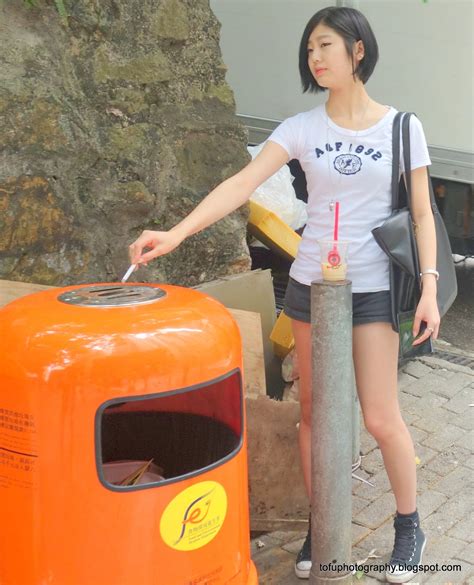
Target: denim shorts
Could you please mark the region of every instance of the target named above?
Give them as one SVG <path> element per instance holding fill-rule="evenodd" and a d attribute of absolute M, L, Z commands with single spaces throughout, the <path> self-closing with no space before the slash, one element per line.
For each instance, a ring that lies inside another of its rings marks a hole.
<path fill-rule="evenodd" d="M 386 291 L 357 293 L 352 293 L 353 315 L 353 326 L 358 325 L 377 322 L 386 322 L 391 323 L 391 308 L 390 291 Z M 303 284 L 290 277 L 285 296 L 284 311 L 287 316 L 293 319 L 309 323 L 311 322 L 310 299 L 311 286 Z"/>

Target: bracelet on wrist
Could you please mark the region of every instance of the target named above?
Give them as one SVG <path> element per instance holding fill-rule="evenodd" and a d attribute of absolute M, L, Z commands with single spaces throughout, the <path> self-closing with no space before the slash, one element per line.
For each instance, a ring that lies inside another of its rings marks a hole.
<path fill-rule="evenodd" d="M 433 269 L 427 269 L 421 272 L 420 273 L 420 278 L 421 278 L 426 275 L 432 275 L 436 277 L 436 280 L 439 280 L 439 273 L 437 270 Z"/>

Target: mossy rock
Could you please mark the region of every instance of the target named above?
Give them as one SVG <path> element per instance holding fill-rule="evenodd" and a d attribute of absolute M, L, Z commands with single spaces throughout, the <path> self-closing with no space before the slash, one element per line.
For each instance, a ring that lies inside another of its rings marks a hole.
<path fill-rule="evenodd" d="M 248 160 L 245 131 L 236 118 L 232 92 L 225 83 L 225 69 L 219 47 L 219 23 L 210 10 L 208 0 L 161 0 L 152 3 L 139 0 L 76 0 L 68 4 L 70 16 L 67 28 L 58 16 L 53 5 L 41 3 L 32 11 L 21 2 L 2 2 L 0 35 L 2 82 L 0 90 L 0 109 L 2 121 L 0 171 L 0 277 L 57 285 L 115 280 L 127 269 L 129 244 L 145 229 L 169 229 L 189 213 L 216 184 L 241 169 Z M 250 268 L 246 241 L 246 215 L 241 209 L 183 243 L 176 252 L 151 264 L 136 276 L 151 281 L 165 280 L 188 285 Z"/>
<path fill-rule="evenodd" d="M 171 67 L 169 61 L 162 52 L 157 49 L 153 53 L 130 59 L 119 58 L 109 47 L 103 47 L 96 52 L 94 66 L 94 75 L 97 83 L 108 82 L 124 81 L 137 84 L 145 84 L 170 80 L 173 76 Z"/>
<path fill-rule="evenodd" d="M 159 7 L 151 29 L 152 33 L 160 37 L 167 39 L 172 39 L 178 41 L 185 41 L 189 36 L 190 31 L 189 22 L 190 15 L 188 13 L 185 3 L 179 0 L 162 0 Z"/>

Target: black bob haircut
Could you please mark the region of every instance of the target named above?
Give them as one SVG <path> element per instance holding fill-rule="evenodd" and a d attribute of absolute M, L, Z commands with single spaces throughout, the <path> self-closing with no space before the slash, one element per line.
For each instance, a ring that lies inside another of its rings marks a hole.
<path fill-rule="evenodd" d="M 315 28 L 319 24 L 324 24 L 343 37 L 348 55 L 352 59 L 353 44 L 361 39 L 364 46 L 364 57 L 360 62 L 355 70 L 353 61 L 353 76 L 356 76 L 365 84 L 370 77 L 378 60 L 379 54 L 376 38 L 365 16 L 358 10 L 348 7 L 332 7 L 324 8 L 312 16 L 306 26 L 300 43 L 299 54 L 299 70 L 304 93 L 309 90 L 311 94 L 326 91 L 326 87 L 321 87 L 314 78 L 308 65 L 307 47 L 309 38 Z"/>

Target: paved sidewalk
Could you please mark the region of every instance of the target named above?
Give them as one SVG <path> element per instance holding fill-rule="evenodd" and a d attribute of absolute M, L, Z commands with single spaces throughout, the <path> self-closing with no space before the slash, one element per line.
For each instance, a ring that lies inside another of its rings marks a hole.
<path fill-rule="evenodd" d="M 443 585 L 474 584 L 474 552 L 472 512 L 473 508 L 473 458 L 474 407 L 469 405 L 474 403 L 474 370 L 432 356 L 411 361 L 399 371 L 400 401 L 403 415 L 415 444 L 418 472 L 418 508 L 427 541 L 423 564 L 461 564 L 461 571 L 431 571 L 413 578 L 410 584 Z M 375 483 L 374 487 L 353 479 L 352 562 L 365 559 L 373 549 L 380 558 L 369 559 L 366 564 L 387 562 L 393 545 L 393 519 L 395 504 L 379 449 L 373 438 L 362 427 L 361 436 L 362 465 L 356 474 Z M 259 585 L 301 585 L 308 582 L 295 577 L 293 567 L 296 555 L 303 541 L 304 532 L 279 532 L 261 535 L 252 540 L 252 555 L 259 573 Z M 364 585 L 386 581 L 381 573 L 369 572 L 367 576 L 353 577 L 353 583 Z"/>

